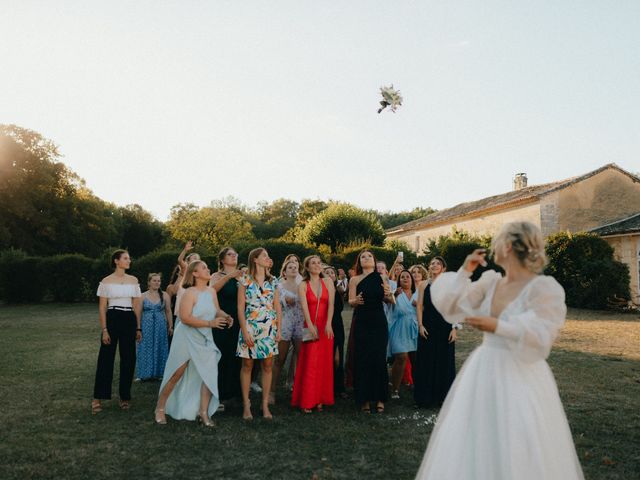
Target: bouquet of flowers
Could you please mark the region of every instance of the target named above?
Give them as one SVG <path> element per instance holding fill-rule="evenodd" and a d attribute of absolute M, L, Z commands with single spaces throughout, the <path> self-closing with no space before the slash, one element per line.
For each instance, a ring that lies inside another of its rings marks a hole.
<path fill-rule="evenodd" d="M 382 107 L 377 110 L 378 114 L 382 112 L 386 107 L 390 107 L 390 111 L 395 112 L 398 107 L 402 105 L 402 97 L 399 91 L 394 89 L 393 85 L 391 85 L 386 87 L 384 86 L 380 88 L 380 92 L 382 96 L 382 100 L 379 102 Z"/>

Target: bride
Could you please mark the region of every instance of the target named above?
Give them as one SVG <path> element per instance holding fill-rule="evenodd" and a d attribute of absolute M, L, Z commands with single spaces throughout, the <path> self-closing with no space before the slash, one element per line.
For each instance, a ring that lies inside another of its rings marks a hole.
<path fill-rule="evenodd" d="M 483 342 L 468 358 L 446 399 L 431 437 L 417 477 L 421 479 L 477 479 L 482 480 L 533 479 L 582 479 L 583 475 L 553 375 L 546 361 L 553 343 L 565 321 L 564 290 L 553 278 L 538 274 L 546 264 L 543 237 L 538 227 L 528 222 L 515 222 L 504 225 L 493 244 L 495 260 L 507 273 L 504 277 L 492 270 L 484 272 L 479 280 L 473 283 L 468 279 L 479 265 L 485 266 L 486 250 L 477 250 L 467 257 L 463 266 L 457 273 L 444 273 L 433 283 L 431 291 L 433 303 L 449 323 L 465 322 L 484 333 Z"/>

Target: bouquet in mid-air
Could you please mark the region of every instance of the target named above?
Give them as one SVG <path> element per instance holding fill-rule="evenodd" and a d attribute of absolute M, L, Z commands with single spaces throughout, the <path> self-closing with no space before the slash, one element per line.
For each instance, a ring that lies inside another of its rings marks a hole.
<path fill-rule="evenodd" d="M 395 112 L 398 107 L 402 105 L 402 101 L 403 99 L 399 91 L 394 89 L 393 85 L 388 86 L 384 86 L 380 88 L 380 92 L 382 96 L 382 100 L 379 102 L 381 106 L 378 110 L 378 114 L 382 112 L 385 108 L 389 107 L 390 111 Z"/>

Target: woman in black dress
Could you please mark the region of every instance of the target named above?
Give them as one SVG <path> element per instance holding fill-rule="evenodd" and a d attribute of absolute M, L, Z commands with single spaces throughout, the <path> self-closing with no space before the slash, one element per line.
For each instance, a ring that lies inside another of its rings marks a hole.
<path fill-rule="evenodd" d="M 386 360 L 388 333 L 387 322 L 383 307 L 383 302 L 394 303 L 394 298 L 388 280 L 375 271 L 376 261 L 372 251 L 365 250 L 358 255 L 355 268 L 356 276 L 349 281 L 349 303 L 354 307 L 353 340 L 354 353 L 353 358 L 353 380 L 356 403 L 361 406 L 362 412 L 371 413 L 371 403 L 375 401 L 377 413 L 384 413 L 384 404 L 388 398 L 388 374 Z"/>
<path fill-rule="evenodd" d="M 231 328 L 221 329 L 216 328 L 212 329 L 215 344 L 220 350 L 222 355 L 218 367 L 218 380 L 220 404 L 220 409 L 224 410 L 224 401 L 241 397 L 240 382 L 240 375 L 241 361 L 236 355 L 236 351 L 240 326 L 237 313 L 237 298 L 238 284 L 237 280 L 243 272 L 237 269 L 238 261 L 238 254 L 233 248 L 227 247 L 218 252 L 218 271 L 212 276 L 211 284 L 218 293 L 220 309 L 232 316 L 234 320 Z"/>
<path fill-rule="evenodd" d="M 338 396 L 345 397 L 344 364 L 344 347 L 345 337 L 344 326 L 342 316 L 342 312 L 344 305 L 343 294 L 340 290 L 338 281 L 335 269 L 328 265 L 324 270 L 325 275 L 331 279 L 336 287 L 335 294 L 333 318 L 332 319 L 332 327 L 334 335 L 334 396 Z"/>
<path fill-rule="evenodd" d="M 452 327 L 435 308 L 431 299 L 431 285 L 437 276 L 446 270 L 446 261 L 441 257 L 435 257 L 430 261 L 429 270 L 431 277 L 430 281 L 421 283 L 418 289 L 417 313 L 419 333 L 415 368 L 413 372 L 414 386 L 414 398 L 418 407 L 429 408 L 441 406 L 455 378 L 455 342 L 457 338 L 456 330 L 457 326 Z"/>

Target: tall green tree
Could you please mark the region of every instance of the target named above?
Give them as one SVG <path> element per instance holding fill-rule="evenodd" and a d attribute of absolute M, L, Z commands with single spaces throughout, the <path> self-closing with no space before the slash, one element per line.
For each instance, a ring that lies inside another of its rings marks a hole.
<path fill-rule="evenodd" d="M 339 203 L 332 203 L 308 222 L 302 231 L 300 237 L 305 242 L 318 246 L 323 244 L 329 246 L 333 254 L 340 248 L 355 243 L 368 243 L 374 245 L 382 245 L 385 238 L 384 230 L 375 215 L 349 204 Z"/>
<path fill-rule="evenodd" d="M 224 246 L 255 239 L 251 225 L 246 219 L 244 214 L 230 208 L 218 207 L 206 207 L 200 208 L 193 204 L 187 203 L 172 207 L 169 220 L 166 224 L 167 229 L 172 238 L 182 243 L 192 240 L 196 246 L 212 252 Z"/>

